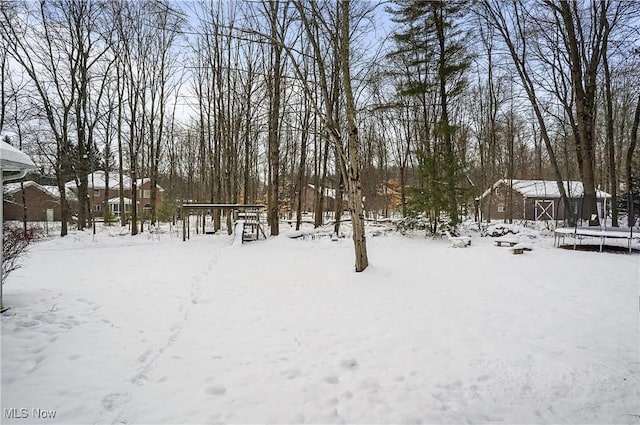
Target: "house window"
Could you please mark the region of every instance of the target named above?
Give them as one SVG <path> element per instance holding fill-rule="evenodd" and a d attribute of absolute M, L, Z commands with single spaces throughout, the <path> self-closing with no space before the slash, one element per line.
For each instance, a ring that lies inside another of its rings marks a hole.
<path fill-rule="evenodd" d="M 141 191 L 143 192 L 142 198 L 146 199 L 150 198 L 150 190 L 145 190 Z"/>
<path fill-rule="evenodd" d="M 497 195 L 501 194 L 500 193 L 500 187 L 496 187 L 494 190 L 494 193 Z"/>
<path fill-rule="evenodd" d="M 94 204 L 94 211 L 99 212 L 101 211 L 101 206 L 100 204 L 96 204 L 95 206 Z"/>
<path fill-rule="evenodd" d="M 117 215 L 118 214 L 120 213 L 120 205 L 118 204 L 113 204 L 111 205 L 112 209 L 112 212 Z"/>
<path fill-rule="evenodd" d="M 93 189 L 93 196 L 95 197 L 99 197 L 100 195 L 100 189 Z"/>
<path fill-rule="evenodd" d="M 497 211 L 501 213 L 504 213 L 505 211 L 505 204 L 503 203 L 499 203 L 497 206 Z"/>

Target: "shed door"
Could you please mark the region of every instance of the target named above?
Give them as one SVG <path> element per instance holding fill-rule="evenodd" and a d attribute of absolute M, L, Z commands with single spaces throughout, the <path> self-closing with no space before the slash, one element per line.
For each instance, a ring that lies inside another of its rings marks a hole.
<path fill-rule="evenodd" d="M 553 200 L 535 200 L 535 221 L 542 220 L 554 220 L 554 204 Z"/>

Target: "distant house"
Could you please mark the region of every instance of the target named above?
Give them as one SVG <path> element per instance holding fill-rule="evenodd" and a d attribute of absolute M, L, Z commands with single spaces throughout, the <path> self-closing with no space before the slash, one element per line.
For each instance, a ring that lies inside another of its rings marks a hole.
<path fill-rule="evenodd" d="M 314 205 L 317 194 L 319 194 L 319 190 L 312 184 L 307 184 L 304 188 L 302 195 L 302 207 L 303 211 L 308 212 L 314 212 Z M 331 211 L 335 209 L 336 190 L 331 188 L 324 188 L 323 209 L 325 211 Z M 344 205 L 346 208 L 346 203 Z"/>
<path fill-rule="evenodd" d="M 24 194 L 19 183 L 12 183 L 8 184 L 3 187 L 4 202 L 3 207 L 4 220 L 23 220 L 24 213 L 26 208 L 26 215 L 27 221 L 61 221 L 61 207 L 60 192 L 57 186 L 41 185 L 33 181 L 23 182 Z M 72 212 L 77 207 L 77 196 L 70 190 L 66 190 L 66 198 Z"/>
<path fill-rule="evenodd" d="M 365 203 L 367 210 L 374 210 L 382 212 L 385 214 L 393 214 L 402 208 L 402 197 L 400 185 L 397 179 L 393 178 L 388 180 L 387 180 L 376 186 L 375 198 L 372 200 L 367 199 Z"/>
<path fill-rule="evenodd" d="M 107 173 L 103 171 L 99 170 L 88 175 L 88 192 L 90 208 L 92 209 L 94 217 L 104 217 L 103 207 L 106 194 L 106 196 L 111 213 L 116 216 L 120 216 L 120 204 L 119 197 L 121 189 L 119 179 L 119 173 L 115 172 L 111 172 Z M 129 176 L 123 176 L 123 189 L 125 196 L 130 193 L 131 187 L 131 180 Z M 77 191 L 76 181 L 67 182 L 67 186 L 72 188 Z M 125 208 L 125 213 L 129 210 Z"/>
<path fill-rule="evenodd" d="M 584 191 L 582 182 L 574 181 L 564 181 L 563 184 L 571 205 L 563 205 L 557 183 L 553 181 L 537 180 L 512 180 L 502 179 L 495 182 L 493 186 L 482 194 L 480 200 L 481 220 L 502 220 L 511 217 L 518 220 L 544 221 L 549 220 L 564 220 L 568 215 L 568 207 L 576 214 L 580 211 Z M 596 193 L 598 208 L 602 211 L 605 200 L 611 198 L 610 194 L 598 189 Z"/>
<path fill-rule="evenodd" d="M 143 179 L 137 179 L 136 182 L 137 194 L 137 198 L 138 204 L 142 206 L 143 209 L 151 209 L 151 181 L 148 177 Z M 157 191 L 156 202 L 156 207 L 160 206 L 163 200 L 164 190 L 161 186 L 156 184 Z"/>
<path fill-rule="evenodd" d="M 119 173 L 115 172 L 106 173 L 100 170 L 88 175 L 88 192 L 90 207 L 93 211 L 94 217 L 103 217 L 103 208 L 106 194 L 107 203 L 111 213 L 115 216 L 120 216 L 121 212 L 128 213 L 131 209 L 132 202 L 131 197 L 132 181 L 129 176 L 123 176 L 123 184 L 120 188 Z M 136 179 L 137 197 L 137 204 L 140 209 L 151 209 L 151 183 L 149 178 Z M 164 189 L 157 184 L 157 193 L 156 206 L 162 204 Z M 66 182 L 66 186 L 77 192 L 77 185 L 75 181 Z M 124 209 L 120 204 L 120 192 L 122 191 L 124 198 Z"/>

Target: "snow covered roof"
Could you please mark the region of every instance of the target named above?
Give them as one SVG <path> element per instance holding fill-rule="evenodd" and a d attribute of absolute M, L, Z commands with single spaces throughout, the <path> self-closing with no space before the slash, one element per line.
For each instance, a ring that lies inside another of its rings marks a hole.
<path fill-rule="evenodd" d="M 99 170 L 88 175 L 88 189 L 106 189 L 106 180 L 107 172 Z M 119 172 L 108 172 L 109 182 L 109 189 L 118 190 L 120 189 L 119 178 Z M 130 190 L 132 185 L 132 180 L 130 176 L 124 175 L 123 178 L 123 182 L 124 190 Z M 150 181 L 149 177 L 148 178 L 136 179 L 136 185 L 139 189 L 146 182 Z M 66 186 L 73 189 L 77 188 L 75 180 L 73 180 L 66 183 Z M 160 192 L 164 192 L 164 189 L 158 185 L 156 185 Z"/>
<path fill-rule="evenodd" d="M 0 167 L 3 173 L 8 172 L 18 172 L 23 170 L 36 169 L 37 167 L 33 162 L 26 154 L 14 147 L 4 141 L 0 141 Z"/>
<path fill-rule="evenodd" d="M 536 180 L 527 180 L 513 179 L 511 187 L 525 197 L 530 198 L 560 198 L 560 193 L 556 181 Z M 582 198 L 584 191 L 582 182 L 576 181 L 564 181 L 563 184 L 567 195 L 571 198 Z M 489 189 L 482 194 L 482 198 L 486 197 L 492 190 L 501 185 L 509 186 L 509 179 L 500 179 Z M 611 198 L 611 195 L 599 189 L 596 189 L 596 197 L 600 199 L 607 198 Z"/>
<path fill-rule="evenodd" d="M 336 195 L 336 193 L 335 189 L 327 188 L 325 188 L 324 195 L 324 196 L 329 197 L 335 199 Z M 312 184 L 308 184 L 308 188 L 309 187 L 314 190 L 317 190 L 315 186 Z"/>
<path fill-rule="evenodd" d="M 142 187 L 142 185 L 150 181 L 150 178 L 144 178 L 140 179 L 136 179 L 136 185 L 138 188 Z M 164 192 L 164 190 L 160 185 L 156 184 L 157 190 L 161 192 Z"/>
<path fill-rule="evenodd" d="M 88 189 L 106 189 L 106 175 L 105 171 L 99 170 L 88 175 Z M 119 172 L 108 172 L 109 184 L 109 189 L 113 189 L 117 190 L 120 188 L 119 181 Z M 124 190 L 130 189 L 131 185 L 131 178 L 125 175 L 123 178 Z M 66 186 L 70 188 L 76 188 L 77 186 L 75 180 L 73 180 L 66 183 Z"/>
<path fill-rule="evenodd" d="M 120 204 L 120 199 L 119 197 L 115 197 L 108 200 L 108 204 Z M 125 197 L 123 198 L 125 206 L 126 205 L 130 205 L 132 204 L 132 200 L 129 198 Z"/>
<path fill-rule="evenodd" d="M 61 198 L 60 197 L 60 192 L 58 186 L 45 185 L 41 185 L 33 181 L 24 181 L 23 184 L 25 188 L 29 187 L 33 187 L 57 199 Z M 10 183 L 3 186 L 3 191 L 8 194 L 14 194 L 20 191 L 21 189 L 20 183 Z M 76 196 L 67 186 L 66 191 L 66 198 L 69 200 L 77 200 Z"/>

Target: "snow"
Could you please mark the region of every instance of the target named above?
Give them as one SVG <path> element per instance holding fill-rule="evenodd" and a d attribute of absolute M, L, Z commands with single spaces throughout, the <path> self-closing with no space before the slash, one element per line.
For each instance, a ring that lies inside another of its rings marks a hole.
<path fill-rule="evenodd" d="M 150 178 L 143 178 L 139 179 L 136 179 L 136 185 L 139 189 L 140 188 L 145 184 L 148 182 L 152 181 L 151 180 Z M 156 187 L 159 192 L 163 192 L 165 191 L 160 185 L 156 184 Z"/>
<path fill-rule="evenodd" d="M 105 171 L 98 170 L 88 174 L 88 189 L 106 189 L 106 175 Z M 119 172 L 109 172 L 109 189 L 119 189 L 120 185 L 119 180 Z M 131 187 L 131 177 L 124 175 L 123 180 L 124 189 L 128 191 Z M 77 188 L 76 180 L 73 180 L 66 183 L 66 186 L 70 188 Z"/>
<path fill-rule="evenodd" d="M 580 235 L 589 236 L 603 237 L 622 238 L 640 238 L 640 234 L 636 233 L 632 233 L 631 230 L 607 230 L 599 228 L 573 228 L 569 227 L 567 228 L 561 228 L 555 229 L 555 232 L 559 234 L 570 235 L 576 234 Z"/>
<path fill-rule="evenodd" d="M 60 199 L 60 191 L 57 186 L 47 185 L 41 185 L 33 181 L 24 181 L 23 184 L 25 188 L 33 186 L 43 192 L 55 198 Z M 21 190 L 21 183 L 9 183 L 4 185 L 3 186 L 3 191 L 8 194 L 14 194 Z M 77 200 L 76 194 L 67 187 L 66 188 L 66 198 L 69 200 Z"/>
<path fill-rule="evenodd" d="M 244 228 L 245 222 L 244 220 L 236 220 L 235 225 L 234 223 L 233 238 L 233 245 L 237 246 L 242 245 L 243 241 Z"/>
<path fill-rule="evenodd" d="M 5 290 L 5 304 L 13 307 L 2 318 L 2 409 L 28 408 L 29 421 L 3 418 L 4 423 L 154 423 L 640 423 L 640 345 L 638 305 L 639 255 L 572 251 L 554 248 L 552 236 L 539 234 L 533 251 L 517 256 L 475 233 L 471 247 L 451 250 L 449 241 L 391 236 L 368 237 L 369 268 L 361 273 L 353 273 L 353 247 L 350 239 L 291 239 L 285 235 L 232 248 L 233 238 L 222 231 L 215 235 L 194 235 L 185 243 L 177 232 L 146 232 L 135 237 L 119 235 L 120 227 L 105 228 L 94 237 L 87 231 L 34 244 L 22 268 L 10 275 Z M 35 419 L 31 408 L 55 410 L 55 419 Z"/>
<path fill-rule="evenodd" d="M 324 196 L 329 198 L 334 199 L 336 198 L 336 190 L 331 188 L 325 188 L 324 192 Z M 315 185 L 311 184 L 306 185 L 315 191 L 319 191 L 319 189 L 316 189 Z"/>
<path fill-rule="evenodd" d="M 120 204 L 120 199 L 119 197 L 116 197 L 108 199 L 108 204 L 112 205 L 115 204 Z M 127 197 L 123 197 L 123 201 L 125 205 L 130 205 L 132 204 L 132 200 L 131 199 Z"/>
<path fill-rule="evenodd" d="M 5 171 L 20 171 L 26 169 L 35 169 L 36 167 L 32 160 L 24 153 L 4 141 L 0 141 L 0 167 Z"/>
<path fill-rule="evenodd" d="M 527 180 L 513 179 L 511 183 L 514 190 L 529 198 L 544 198 L 548 199 L 555 198 L 560 198 L 560 194 L 556 181 L 532 180 Z M 583 196 L 584 190 L 582 182 L 578 181 L 564 181 L 563 184 L 568 197 L 575 198 L 579 198 Z M 611 195 L 599 189 L 596 189 L 596 196 L 598 199 L 611 198 Z M 492 189 L 494 189 L 502 184 L 508 186 L 510 182 L 508 179 L 500 179 L 493 185 Z M 491 188 L 483 193 L 482 198 L 486 197 L 490 193 Z"/>

